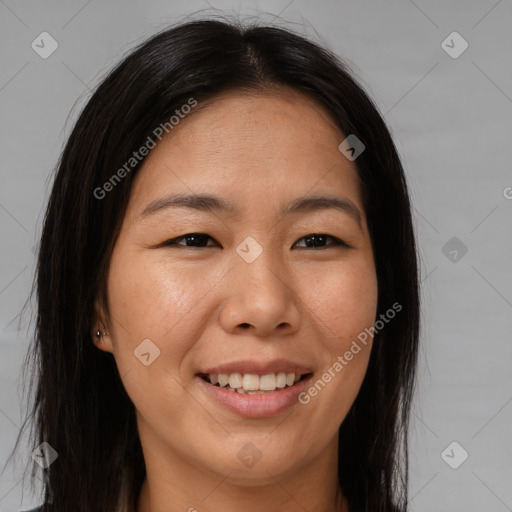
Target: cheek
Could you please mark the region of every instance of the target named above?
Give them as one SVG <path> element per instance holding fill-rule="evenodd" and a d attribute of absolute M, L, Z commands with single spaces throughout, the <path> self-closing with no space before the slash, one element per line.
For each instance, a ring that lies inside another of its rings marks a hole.
<path fill-rule="evenodd" d="M 313 321 L 324 335 L 320 337 L 322 346 L 318 351 L 321 363 L 315 378 L 299 399 L 301 403 L 315 411 L 312 432 L 321 425 L 324 430 L 335 432 L 346 416 L 357 396 L 367 370 L 372 344 L 371 331 L 364 331 L 374 325 L 377 307 L 377 281 L 372 266 L 355 269 L 351 272 L 334 272 L 319 281 L 324 286 L 309 299 Z"/>
<path fill-rule="evenodd" d="M 193 344 L 199 324 L 198 319 L 201 310 L 199 298 L 209 289 L 208 279 L 199 280 L 195 272 L 182 269 L 170 271 L 170 266 L 153 261 L 150 257 L 144 258 L 127 250 L 120 250 L 112 256 L 108 280 L 108 289 L 112 328 L 112 343 L 117 366 L 124 386 L 136 408 L 145 417 L 160 418 L 162 404 L 173 412 L 187 397 L 180 379 L 179 366 L 184 356 Z M 149 354 L 147 366 L 143 361 L 145 352 Z M 173 429 L 179 428 L 179 421 L 174 421 Z"/>
<path fill-rule="evenodd" d="M 320 338 L 321 369 L 318 376 L 320 381 L 312 393 L 313 397 L 325 387 L 329 388 L 323 399 L 316 405 L 327 410 L 333 407 L 340 413 L 332 418 L 335 423 L 342 420 L 357 395 L 366 372 L 372 345 L 372 337 L 369 328 L 374 326 L 377 311 L 378 289 L 373 260 L 360 261 L 317 275 L 315 287 L 305 291 L 312 321 L 323 334 Z"/>
<path fill-rule="evenodd" d="M 156 337 L 163 337 L 173 325 L 177 324 L 187 315 L 193 312 L 194 306 L 198 305 L 199 299 L 215 283 L 215 279 L 205 274 L 204 269 L 199 273 L 192 265 L 185 269 L 183 265 L 170 265 L 151 257 L 143 258 L 135 254 L 131 256 L 126 253 L 116 258 L 112 258 L 111 269 L 109 275 L 109 294 L 112 312 L 116 312 L 119 318 L 124 317 L 128 331 L 139 331 L 146 329 L 151 329 L 151 334 Z"/>
<path fill-rule="evenodd" d="M 378 291 L 376 275 L 372 263 L 353 265 L 347 269 L 327 271 L 318 276 L 314 288 L 309 287 L 302 292 L 308 298 L 306 302 L 319 323 L 325 327 L 328 342 L 332 349 L 341 350 L 367 328 L 374 325 L 377 309 Z"/>
<path fill-rule="evenodd" d="M 203 264 L 199 272 L 197 265 L 171 264 L 150 254 L 143 258 L 139 254 L 124 250 L 113 255 L 108 280 L 109 305 L 113 324 L 112 333 L 113 348 L 120 371 L 124 373 L 134 370 L 139 373 L 142 369 L 140 363 L 134 356 L 134 352 L 144 339 L 149 339 L 160 349 L 160 355 L 149 368 L 161 366 L 172 372 L 179 372 L 179 364 L 200 336 L 205 323 L 211 314 L 208 308 L 209 302 L 205 298 L 223 276 L 223 271 L 208 271 Z"/>

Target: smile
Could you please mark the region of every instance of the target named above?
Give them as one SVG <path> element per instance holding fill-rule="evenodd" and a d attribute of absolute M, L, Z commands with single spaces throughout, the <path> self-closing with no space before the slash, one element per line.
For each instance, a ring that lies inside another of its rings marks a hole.
<path fill-rule="evenodd" d="M 314 373 L 300 369 L 286 372 L 282 371 L 270 372 L 266 369 L 265 373 L 259 373 L 225 372 L 210 371 L 206 373 L 200 373 L 196 375 L 196 380 L 203 391 L 214 405 L 246 419 L 267 418 L 279 415 L 299 402 L 298 397 L 307 387 Z M 253 372 L 258 370 L 252 368 Z"/>
<path fill-rule="evenodd" d="M 280 372 L 278 373 L 269 373 L 261 376 L 256 374 L 247 373 L 243 374 L 239 373 L 224 374 L 226 373 L 214 374 L 206 374 L 200 375 L 203 379 L 213 385 L 235 392 L 252 395 L 257 394 L 272 393 L 279 389 L 291 387 L 302 379 L 306 374 Z"/>

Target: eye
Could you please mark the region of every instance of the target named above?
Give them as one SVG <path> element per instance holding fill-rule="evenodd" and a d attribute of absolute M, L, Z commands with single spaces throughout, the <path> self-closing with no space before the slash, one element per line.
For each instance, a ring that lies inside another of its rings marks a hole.
<path fill-rule="evenodd" d="M 334 246 L 341 246 L 349 248 L 350 246 L 343 241 L 333 236 L 328 235 L 324 234 L 313 233 L 299 239 L 299 240 L 305 240 L 306 246 L 301 247 L 306 249 L 318 247 L 325 249 Z M 333 243 L 324 245 L 327 239 L 331 239 L 334 241 Z M 298 242 L 296 242 L 292 248 L 296 246 Z"/>
<path fill-rule="evenodd" d="M 189 233 L 173 239 L 167 241 L 161 244 L 165 246 L 172 245 L 185 245 L 185 247 L 204 247 L 209 246 L 205 243 L 209 240 L 207 239 L 214 240 L 213 238 L 206 234 L 202 233 Z M 185 239 L 186 244 L 177 243 Z"/>
<path fill-rule="evenodd" d="M 341 239 L 325 234 L 313 233 L 299 239 L 292 247 L 298 247 L 298 242 L 304 240 L 306 244 L 300 248 L 308 249 L 317 248 L 326 249 L 333 246 L 339 246 L 349 248 L 350 246 Z M 212 247 L 219 244 L 208 245 L 208 240 L 215 241 L 212 237 L 204 233 L 189 233 L 169 240 L 160 245 L 167 246 L 179 245 L 187 247 L 195 247 L 199 248 L 208 247 Z M 327 239 L 333 240 L 331 244 L 326 244 Z M 186 243 L 180 243 L 184 241 Z"/>

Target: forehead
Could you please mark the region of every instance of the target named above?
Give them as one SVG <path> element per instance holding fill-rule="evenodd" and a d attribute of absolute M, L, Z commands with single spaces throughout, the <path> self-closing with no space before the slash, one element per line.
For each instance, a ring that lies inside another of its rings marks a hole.
<path fill-rule="evenodd" d="M 259 148 L 263 150 L 262 154 L 250 156 L 262 158 L 273 156 L 277 153 L 288 154 L 292 151 L 298 156 L 306 149 L 304 145 L 305 139 L 318 147 L 318 153 L 334 144 L 336 149 L 343 136 L 326 109 L 307 95 L 286 86 L 274 90 L 246 93 L 239 91 L 232 91 L 224 93 L 203 104 L 199 104 L 189 117 L 184 120 L 166 136 L 168 144 L 177 143 L 186 146 L 188 142 L 196 143 L 200 142 L 202 151 L 210 151 L 213 156 L 221 150 L 247 155 Z M 315 158 L 319 156 L 315 151 Z"/>
<path fill-rule="evenodd" d="M 324 107 L 306 95 L 289 88 L 280 88 L 270 92 L 258 93 L 228 92 L 218 96 L 204 104 L 199 104 L 168 133 L 147 156 L 132 185 L 131 208 L 141 211 L 147 202 L 167 193 L 213 193 L 226 197 L 235 196 L 249 207 L 253 199 L 258 198 L 258 207 L 262 207 L 261 198 L 272 204 L 292 199 L 310 192 L 339 192 L 348 197 L 362 209 L 357 168 L 354 163 L 346 159 L 337 148 L 345 137 Z"/>

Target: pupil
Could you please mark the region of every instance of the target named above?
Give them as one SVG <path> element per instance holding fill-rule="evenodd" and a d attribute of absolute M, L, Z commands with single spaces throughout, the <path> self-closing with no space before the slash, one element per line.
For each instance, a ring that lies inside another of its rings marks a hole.
<path fill-rule="evenodd" d="M 204 235 L 199 234 L 197 235 L 190 235 L 186 237 L 187 243 L 189 246 L 188 242 L 191 241 L 193 245 L 199 245 L 204 246 L 206 242 L 206 236 Z M 196 244 L 193 244 L 195 240 Z"/>
<path fill-rule="evenodd" d="M 319 235 L 313 235 L 306 238 L 306 243 L 307 245 L 309 241 L 310 242 L 315 239 L 319 239 L 324 241 L 325 243 L 325 236 Z M 318 247 L 323 245 L 313 241 L 312 247 Z"/>

